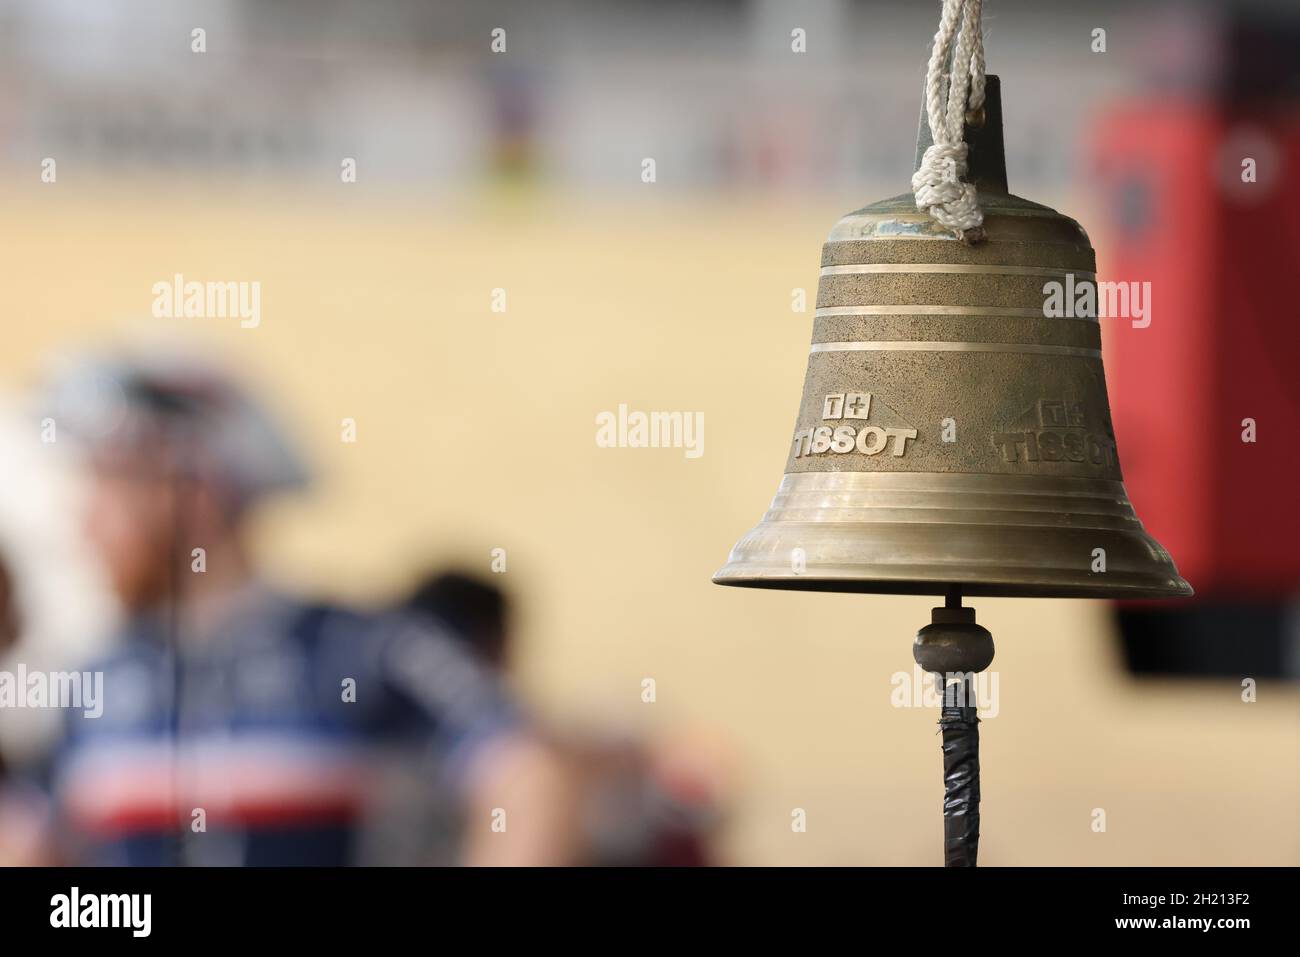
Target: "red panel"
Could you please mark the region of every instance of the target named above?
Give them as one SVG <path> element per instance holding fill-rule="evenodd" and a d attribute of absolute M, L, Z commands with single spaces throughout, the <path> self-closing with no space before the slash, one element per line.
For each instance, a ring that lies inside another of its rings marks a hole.
<path fill-rule="evenodd" d="M 1240 120 L 1229 126 L 1212 107 L 1152 101 L 1111 110 L 1099 125 L 1093 153 L 1105 200 L 1101 222 L 1092 223 L 1101 279 L 1151 282 L 1151 324 L 1137 329 L 1126 319 L 1103 319 L 1104 354 L 1125 484 L 1145 525 L 1171 551 L 1183 575 L 1202 593 L 1289 595 L 1300 581 L 1300 511 L 1296 508 L 1300 341 L 1300 300 L 1288 286 L 1300 277 L 1300 204 L 1272 193 L 1285 180 L 1285 168 L 1298 170 L 1296 124 L 1273 117 L 1260 128 L 1273 150 L 1255 148 L 1259 136 L 1242 138 Z M 1250 187 L 1240 183 L 1241 148 L 1267 154 L 1268 167 Z M 1258 420 L 1258 442 L 1243 444 L 1241 420 L 1249 416 Z"/>

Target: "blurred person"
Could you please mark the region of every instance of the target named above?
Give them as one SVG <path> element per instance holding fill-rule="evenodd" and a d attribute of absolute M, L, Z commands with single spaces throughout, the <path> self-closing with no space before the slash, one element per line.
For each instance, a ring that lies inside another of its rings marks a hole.
<path fill-rule="evenodd" d="M 17 642 L 19 634 L 19 626 L 14 598 L 14 592 L 12 580 L 7 564 L 0 557 L 0 654 L 4 653 Z"/>
<path fill-rule="evenodd" d="M 18 641 L 19 627 L 16 615 L 12 580 L 7 566 L 0 556 L 0 657 Z M 7 768 L 4 753 L 0 750 L 0 783 L 5 779 Z"/>
<path fill-rule="evenodd" d="M 58 439 L 57 428 L 48 422 L 33 423 L 29 412 L 16 403 L 5 403 L 0 414 L 0 458 L 6 465 L 5 483 L 0 488 L 0 865 L 48 864 L 43 839 L 50 802 L 30 778 L 61 734 L 61 714 L 57 708 L 28 706 L 26 676 L 66 675 L 106 648 L 116 619 L 116 607 L 105 580 L 78 527 L 76 503 L 84 490 L 75 459 Z"/>
<path fill-rule="evenodd" d="M 443 865 L 457 859 L 467 824 L 464 806 L 444 790 L 421 786 L 418 769 L 392 767 L 382 789 L 383 805 L 367 818 L 362 833 L 365 859 L 379 863 L 402 866 Z M 473 576 L 453 571 L 434 576 L 418 587 L 409 600 L 399 603 L 400 613 L 411 613 L 428 618 L 483 666 L 505 676 L 508 602 L 503 591 Z"/>
<path fill-rule="evenodd" d="M 84 478 L 66 441 L 60 442 L 56 423 L 31 421 L 30 410 L 8 402 L 0 413 L 0 460 L 6 464 L 5 482 L 0 489 L 0 672 L 13 675 L 18 669 L 46 673 L 75 668 L 105 649 L 116 623 L 117 609 L 101 566 L 82 536 L 77 513 L 85 492 Z M 60 734 L 60 715 L 51 709 L 15 707 L 0 711 L 0 761 L 19 769 L 44 754 Z"/>
<path fill-rule="evenodd" d="M 726 759 L 719 749 L 701 736 L 674 734 L 653 741 L 604 727 L 582 727 L 550 731 L 549 740 L 565 755 L 577 785 L 580 827 L 576 837 L 576 862 L 590 866 L 705 866 L 716 862 L 711 845 L 722 814 Z M 453 568 L 429 574 L 412 589 L 401 606 L 444 625 L 481 663 L 507 676 L 512 660 L 511 606 L 507 595 L 492 582 Z M 445 835 L 455 825 L 444 822 L 437 830 Z"/>
<path fill-rule="evenodd" d="M 469 822 L 460 859 L 475 864 L 566 863 L 569 806 L 563 767 L 527 728 L 498 682 L 430 619 L 398 612 L 374 613 L 283 595 L 259 581 L 244 533 L 250 510 L 272 492 L 302 487 L 307 471 L 268 415 L 229 381 L 209 368 L 170 359 L 82 363 L 61 375 L 50 391 L 47 414 L 76 436 L 86 453 L 90 480 L 85 526 L 127 616 L 119 647 L 90 668 L 103 674 L 102 715 L 69 709 L 65 735 L 47 773 L 61 852 L 72 861 L 100 864 L 330 865 L 360 862 L 359 827 L 376 804 L 386 768 L 397 762 L 419 768 L 428 787 L 454 795 Z M 492 827 L 502 808 L 510 815 L 508 832 Z"/>
<path fill-rule="evenodd" d="M 445 624 L 467 649 L 486 665 L 502 673 L 509 671 L 511 603 L 504 591 L 490 582 L 468 573 L 456 570 L 436 572 L 415 586 L 405 603 L 411 610 L 425 614 Z"/>

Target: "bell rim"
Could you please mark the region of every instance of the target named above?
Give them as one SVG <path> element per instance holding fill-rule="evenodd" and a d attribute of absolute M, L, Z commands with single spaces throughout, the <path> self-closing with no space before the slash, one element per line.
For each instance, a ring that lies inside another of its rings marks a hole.
<path fill-rule="evenodd" d="M 795 590 L 939 595 L 955 584 L 971 595 L 1106 598 L 1173 598 L 1191 596 L 1194 590 L 1179 574 L 1171 555 L 1142 527 L 1121 481 L 1077 476 L 950 473 L 815 471 L 786 473 L 764 518 L 735 544 L 726 564 L 712 577 L 716 584 Z M 1105 570 L 1093 570 L 1099 556 Z"/>
<path fill-rule="evenodd" d="M 941 596 L 957 586 L 964 596 L 1112 600 L 1143 600 L 1180 599 L 1194 596 L 1195 592 L 1190 583 L 1175 574 L 1172 582 L 1162 586 L 1146 585 L 1116 585 L 1114 581 L 1104 584 L 1047 582 L 975 580 L 958 576 L 920 580 L 904 577 L 894 579 L 820 575 L 816 576 L 772 575 L 764 576 L 742 571 L 728 572 L 727 565 L 712 577 L 713 584 L 751 589 L 859 594 L 928 595 Z"/>

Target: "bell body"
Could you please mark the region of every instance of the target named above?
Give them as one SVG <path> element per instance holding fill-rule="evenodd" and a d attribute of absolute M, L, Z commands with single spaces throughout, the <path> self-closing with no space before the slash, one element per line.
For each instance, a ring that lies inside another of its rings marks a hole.
<path fill-rule="evenodd" d="M 917 208 L 909 192 L 842 217 L 825 242 L 806 380 L 779 489 L 763 521 L 737 543 L 715 583 L 797 589 L 940 594 L 955 584 L 968 595 L 1170 597 L 1191 594 L 1166 551 L 1143 529 L 1125 493 L 1111 420 L 1097 318 L 1045 315 L 1048 283 L 1059 283 L 1063 304 L 1095 278 L 1095 252 L 1076 221 L 1006 192 L 997 83 L 991 76 L 985 129 L 970 136 L 972 173 L 984 212 L 986 241 L 968 246 Z"/>

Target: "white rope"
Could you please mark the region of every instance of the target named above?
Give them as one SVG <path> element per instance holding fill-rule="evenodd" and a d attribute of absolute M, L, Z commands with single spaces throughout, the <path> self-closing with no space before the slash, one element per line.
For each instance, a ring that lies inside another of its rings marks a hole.
<path fill-rule="evenodd" d="M 940 224 L 955 231 L 963 241 L 975 242 L 982 238 L 983 215 L 978 206 L 975 185 L 965 182 L 968 148 L 964 141 L 964 129 L 968 110 L 973 113 L 983 107 L 985 91 L 985 64 L 980 20 L 982 0 L 944 0 L 941 21 L 927 69 L 926 100 L 929 125 L 933 144 L 924 153 L 921 164 L 911 180 L 917 208 L 928 213 Z M 949 80 L 946 99 L 941 82 L 950 59 Z"/>

